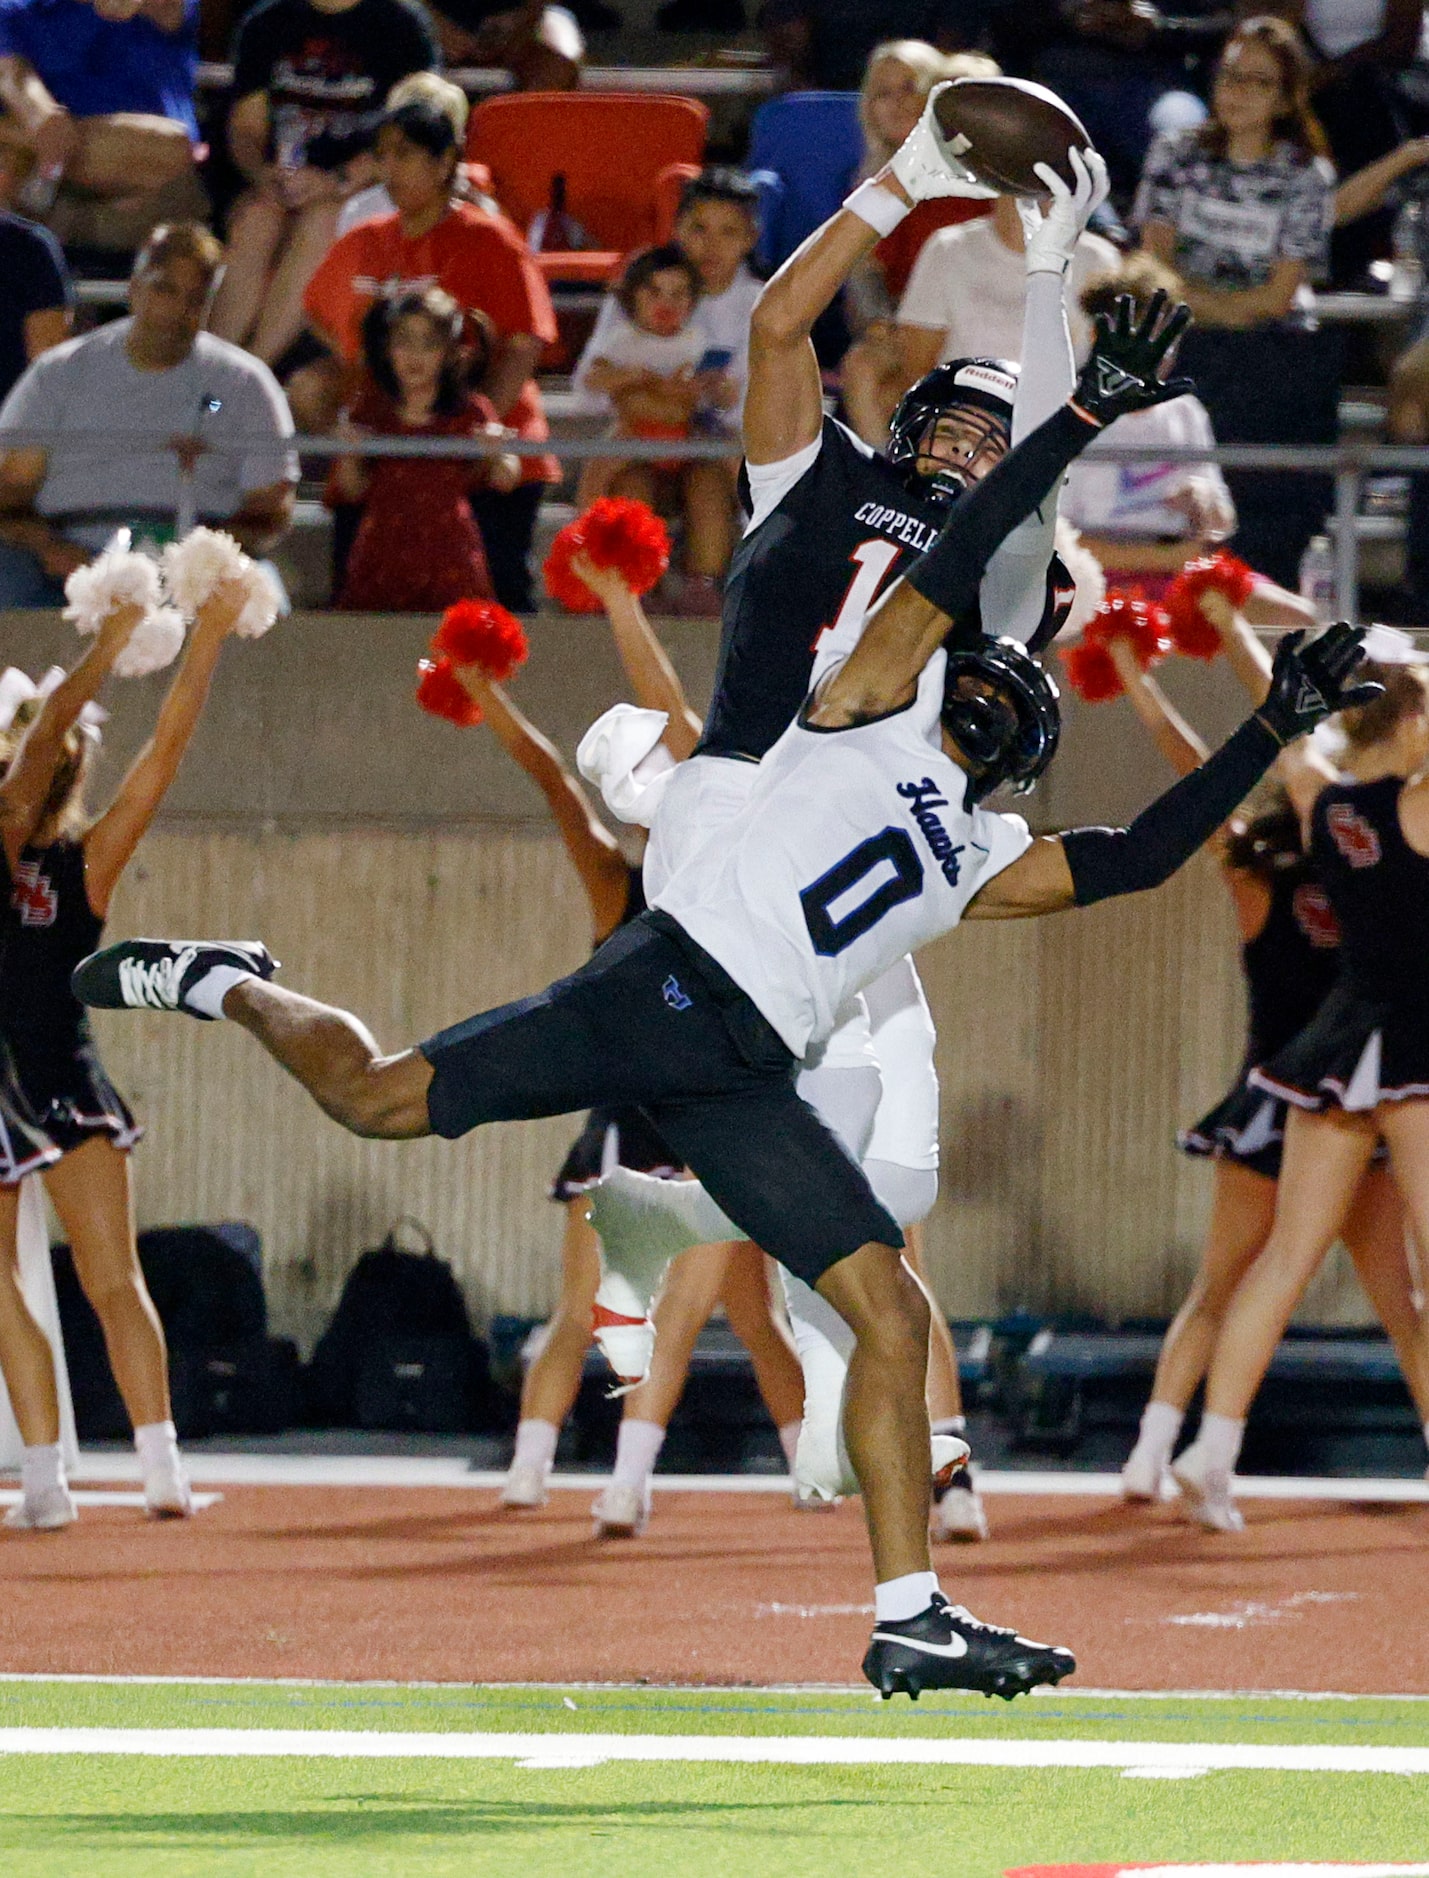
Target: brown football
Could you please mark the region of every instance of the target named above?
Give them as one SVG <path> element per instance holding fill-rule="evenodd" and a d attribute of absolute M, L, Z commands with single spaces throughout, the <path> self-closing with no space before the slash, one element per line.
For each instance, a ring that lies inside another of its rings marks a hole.
<path fill-rule="evenodd" d="M 957 79 L 941 92 L 935 104 L 936 119 L 954 154 L 982 181 L 1006 194 L 1031 197 L 1046 192 L 1034 172 L 1034 165 L 1045 162 L 1071 186 L 1076 182 L 1067 159 L 1070 150 L 1087 148 L 1091 140 L 1079 119 L 1056 94 L 1039 84 L 1013 77 Z"/>

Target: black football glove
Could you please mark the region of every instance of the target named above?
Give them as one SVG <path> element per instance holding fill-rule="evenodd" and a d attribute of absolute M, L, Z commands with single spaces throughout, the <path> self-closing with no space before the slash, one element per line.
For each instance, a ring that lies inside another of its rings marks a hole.
<path fill-rule="evenodd" d="M 1369 703 L 1383 693 L 1384 687 L 1375 681 L 1347 684 L 1362 659 L 1363 629 L 1340 620 L 1305 646 L 1303 630 L 1291 631 L 1280 640 L 1274 658 L 1269 695 L 1257 714 L 1283 746 L 1314 729 L 1322 720 L 1341 710 Z"/>
<path fill-rule="evenodd" d="M 1139 323 L 1134 323 L 1134 302 L 1129 295 L 1118 296 L 1112 315 L 1099 314 L 1096 319 L 1096 338 L 1073 394 L 1072 403 L 1102 428 L 1118 417 L 1193 392 L 1194 382 L 1185 376 L 1163 380 L 1160 373 L 1192 319 L 1188 308 L 1181 302 L 1167 310 L 1167 295 L 1158 289 Z"/>

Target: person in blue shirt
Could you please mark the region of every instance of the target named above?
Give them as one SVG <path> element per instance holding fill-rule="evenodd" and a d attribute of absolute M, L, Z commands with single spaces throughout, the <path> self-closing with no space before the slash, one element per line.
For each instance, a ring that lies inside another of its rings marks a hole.
<path fill-rule="evenodd" d="M 194 106 L 199 0 L 0 0 L 0 138 L 29 169 L 17 207 L 44 220 L 64 243 L 131 253 L 160 220 L 205 219 L 208 207 L 193 161 L 199 135 Z"/>

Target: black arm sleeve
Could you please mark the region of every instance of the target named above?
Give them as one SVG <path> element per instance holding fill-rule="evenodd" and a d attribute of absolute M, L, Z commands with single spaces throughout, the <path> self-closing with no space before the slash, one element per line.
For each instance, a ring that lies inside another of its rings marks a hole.
<path fill-rule="evenodd" d="M 1041 504 L 1065 469 L 1099 432 L 1099 426 L 1079 415 L 1070 405 L 1065 405 L 1012 450 L 974 488 L 957 500 L 935 543 L 906 576 L 909 585 L 953 621 L 968 615 L 977 599 L 982 576 L 991 557 L 1011 531 Z"/>
<path fill-rule="evenodd" d="M 1258 716 L 1253 716 L 1201 765 L 1157 798 L 1126 829 L 1076 828 L 1061 836 L 1078 906 L 1158 887 L 1185 863 L 1224 822 L 1279 755 L 1280 743 Z"/>

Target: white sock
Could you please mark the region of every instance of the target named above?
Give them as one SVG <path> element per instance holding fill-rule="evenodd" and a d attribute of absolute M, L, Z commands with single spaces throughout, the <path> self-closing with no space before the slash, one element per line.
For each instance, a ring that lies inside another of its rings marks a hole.
<path fill-rule="evenodd" d="M 25 1446 L 23 1450 L 21 1476 L 23 1493 L 27 1497 L 61 1489 L 66 1485 L 65 1472 L 60 1443 L 50 1445 Z"/>
<path fill-rule="evenodd" d="M 1203 1414 L 1198 1435 L 1195 1443 L 1209 1471 L 1234 1473 L 1239 1456 L 1245 1428 L 1245 1419 L 1227 1417 L 1208 1412 Z"/>
<path fill-rule="evenodd" d="M 628 1416 L 623 1418 L 619 1430 L 612 1484 L 643 1489 L 653 1471 L 665 1438 L 666 1428 L 659 1423 Z"/>
<path fill-rule="evenodd" d="M 558 1426 L 540 1418 L 522 1418 L 518 1424 L 511 1466 L 531 1467 L 547 1473 L 553 1464 L 559 1433 Z"/>
<path fill-rule="evenodd" d="M 933 1596 L 940 1589 L 936 1573 L 930 1570 L 912 1573 L 875 1585 L 875 1622 L 901 1622 L 916 1616 L 928 1608 Z"/>
<path fill-rule="evenodd" d="M 134 1431 L 134 1443 L 143 1471 L 148 1472 L 159 1466 L 177 1461 L 178 1455 L 175 1423 L 171 1420 L 138 1426 Z"/>
<path fill-rule="evenodd" d="M 222 1001 L 227 992 L 237 984 L 259 976 L 250 970 L 227 964 L 220 964 L 212 967 L 184 992 L 182 1001 L 187 1006 L 205 1016 L 216 1019 L 223 1018 Z"/>
<path fill-rule="evenodd" d="M 790 1473 L 794 1471 L 797 1447 L 802 1428 L 802 1420 L 796 1420 L 781 1427 L 778 1431 L 779 1440 Z"/>
<path fill-rule="evenodd" d="M 959 1414 L 954 1416 L 942 1417 L 931 1421 L 930 1432 L 934 1435 L 950 1435 L 964 1437 L 966 1433 L 967 1419 L 965 1415 Z"/>
<path fill-rule="evenodd" d="M 1171 1404 L 1152 1399 L 1147 1403 L 1141 1418 L 1137 1447 L 1159 1461 L 1163 1466 L 1169 1462 L 1184 1420 L 1184 1411 Z"/>

